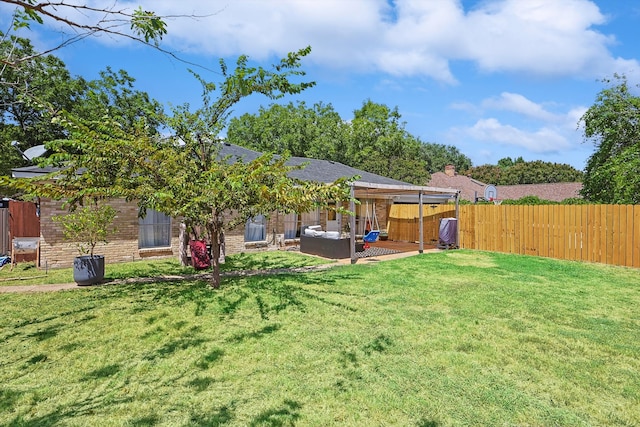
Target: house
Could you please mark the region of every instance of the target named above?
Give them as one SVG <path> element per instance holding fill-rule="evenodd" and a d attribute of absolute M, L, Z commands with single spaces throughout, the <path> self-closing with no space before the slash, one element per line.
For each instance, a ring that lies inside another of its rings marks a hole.
<path fill-rule="evenodd" d="M 567 183 L 531 184 L 509 185 L 501 185 L 495 186 L 500 199 L 519 199 L 528 196 L 536 196 L 544 200 L 549 200 L 559 202 L 569 198 L 581 198 L 580 192 L 583 186 L 581 182 L 565 182 Z"/>
<path fill-rule="evenodd" d="M 484 191 L 488 184 L 482 182 L 471 178 L 465 175 L 459 175 L 456 171 L 454 165 L 447 165 L 444 172 L 438 172 L 431 174 L 431 179 L 427 185 L 435 187 L 444 188 L 455 189 L 460 191 L 460 199 L 472 202 L 484 197 Z"/>
<path fill-rule="evenodd" d="M 514 200 L 529 196 L 536 196 L 544 200 L 549 200 L 558 202 L 570 198 L 581 198 L 580 191 L 582 188 L 582 182 L 568 182 L 566 183 L 524 184 L 514 185 L 499 185 L 493 186 L 495 190 L 496 198 L 504 200 Z M 432 174 L 428 185 L 443 188 L 451 188 L 460 190 L 460 199 L 469 201 L 473 203 L 479 200 L 484 200 L 485 190 L 493 190 L 491 185 L 474 179 L 468 176 L 458 174 L 453 165 L 447 165 L 444 172 L 437 172 Z"/>
<path fill-rule="evenodd" d="M 380 224 L 386 224 L 389 207 L 399 197 L 418 203 L 424 199 L 434 203 L 442 203 L 457 198 L 457 190 L 415 186 L 396 180 L 353 168 L 337 162 L 297 157 L 291 157 L 287 163 L 291 165 L 308 164 L 304 169 L 291 171 L 291 176 L 302 180 L 328 183 L 343 177 L 360 176 L 359 181 L 352 183 L 352 194 L 363 203 L 347 207 L 356 213 L 355 217 L 341 215 L 332 210 L 285 214 L 275 212 L 254 218 L 244 226 L 225 232 L 225 250 L 228 254 L 282 247 L 296 242 L 304 225 L 321 225 L 324 230 L 342 232 L 348 230 L 354 233 L 363 234 L 366 226 L 364 218 L 374 210 Z M 137 204 L 118 199 L 110 202 L 118 212 L 114 224 L 119 232 L 109 240 L 109 244 L 96 246 L 96 253 L 103 255 L 111 262 L 122 262 L 154 257 L 178 257 L 180 246 L 179 242 L 180 222 L 154 210 L 149 210 L 145 218 L 139 218 Z M 74 245 L 64 241 L 60 225 L 53 222 L 52 217 L 66 214 L 61 202 L 42 198 L 39 202 L 40 222 L 40 264 L 53 268 L 70 266 L 77 253 Z M 261 153 L 231 144 L 223 144 L 219 155 L 230 160 L 249 162 L 259 157 Z M 13 177 L 32 177 L 53 172 L 36 166 L 29 166 L 12 170 Z"/>

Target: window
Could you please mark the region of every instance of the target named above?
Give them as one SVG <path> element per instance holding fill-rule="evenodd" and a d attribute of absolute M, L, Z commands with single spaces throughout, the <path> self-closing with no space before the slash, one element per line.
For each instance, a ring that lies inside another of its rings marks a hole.
<path fill-rule="evenodd" d="M 266 217 L 263 215 L 259 215 L 248 220 L 245 229 L 245 242 L 265 241 L 266 237 Z"/>
<path fill-rule="evenodd" d="M 171 245 L 171 221 L 170 217 L 160 212 L 150 209 L 148 209 L 144 218 L 139 218 L 139 249 L 147 248 L 170 247 Z"/>

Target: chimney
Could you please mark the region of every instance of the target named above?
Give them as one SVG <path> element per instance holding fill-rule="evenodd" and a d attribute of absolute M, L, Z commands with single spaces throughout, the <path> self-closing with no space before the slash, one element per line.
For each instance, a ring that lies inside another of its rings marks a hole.
<path fill-rule="evenodd" d="M 456 173 L 455 166 L 450 164 L 445 166 L 445 174 L 450 177 L 452 177 L 456 175 Z"/>

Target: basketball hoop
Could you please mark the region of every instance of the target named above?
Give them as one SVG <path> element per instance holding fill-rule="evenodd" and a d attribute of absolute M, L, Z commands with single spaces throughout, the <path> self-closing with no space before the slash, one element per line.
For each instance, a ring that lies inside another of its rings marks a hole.
<path fill-rule="evenodd" d="M 502 199 L 494 199 L 492 200 L 494 204 L 495 205 L 500 205 L 502 203 Z"/>

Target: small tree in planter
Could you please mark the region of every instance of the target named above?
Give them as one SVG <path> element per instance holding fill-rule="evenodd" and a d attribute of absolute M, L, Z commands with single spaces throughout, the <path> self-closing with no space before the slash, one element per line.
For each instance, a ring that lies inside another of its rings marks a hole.
<path fill-rule="evenodd" d="M 62 226 L 64 238 L 75 243 L 80 255 L 74 259 L 74 281 L 80 285 L 89 285 L 101 282 L 104 278 L 104 255 L 94 255 L 95 246 L 99 243 L 108 244 L 107 237 L 111 234 L 116 232 L 116 228 L 111 225 L 117 213 L 110 205 L 95 205 L 81 207 L 65 215 L 56 216 L 52 219 Z"/>

